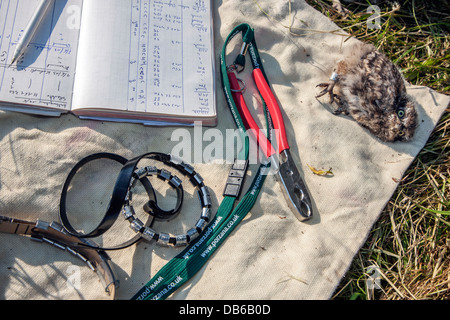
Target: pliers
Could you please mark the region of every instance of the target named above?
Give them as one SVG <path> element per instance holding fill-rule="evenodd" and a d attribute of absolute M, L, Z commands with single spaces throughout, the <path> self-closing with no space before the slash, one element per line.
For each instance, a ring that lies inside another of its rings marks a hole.
<path fill-rule="evenodd" d="M 252 73 L 253 79 L 263 100 L 267 106 L 275 130 L 278 152 L 273 146 L 267 138 L 262 132 L 251 114 L 245 102 L 243 92 L 238 79 L 234 71 L 242 72 L 243 69 L 241 65 L 241 69 L 235 68 L 229 68 L 227 73 L 232 93 L 233 99 L 240 114 L 246 129 L 252 133 L 264 154 L 271 163 L 271 170 L 276 169 L 276 177 L 281 186 L 282 192 L 289 207 L 299 221 L 304 221 L 310 219 L 313 215 L 311 200 L 306 186 L 300 175 L 291 155 L 284 122 L 280 107 L 270 87 L 263 71 L 257 67 L 253 69 Z"/>

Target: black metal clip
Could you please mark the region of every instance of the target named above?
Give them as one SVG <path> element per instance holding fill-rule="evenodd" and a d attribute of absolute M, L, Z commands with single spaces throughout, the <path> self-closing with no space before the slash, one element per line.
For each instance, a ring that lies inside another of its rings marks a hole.
<path fill-rule="evenodd" d="M 249 160 L 240 160 L 236 159 L 230 171 L 226 184 L 223 196 L 229 196 L 239 198 L 245 179 L 246 173 L 248 168 Z"/>

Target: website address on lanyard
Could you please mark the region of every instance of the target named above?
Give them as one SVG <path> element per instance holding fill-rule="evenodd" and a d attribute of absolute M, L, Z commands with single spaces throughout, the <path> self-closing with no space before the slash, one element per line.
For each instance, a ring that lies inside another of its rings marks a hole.
<path fill-rule="evenodd" d="M 167 287 L 162 290 L 158 293 L 153 296 L 152 299 L 153 300 L 158 300 L 163 296 L 169 292 L 174 288 L 175 288 L 177 284 L 181 282 L 183 279 L 182 277 L 178 275 L 175 279 L 175 280 L 168 284 Z"/>
<path fill-rule="evenodd" d="M 217 245 L 217 244 L 224 236 L 228 231 L 235 223 L 239 218 L 239 216 L 238 215 L 234 215 L 231 221 L 229 221 L 227 225 L 224 228 L 216 237 L 212 242 L 207 248 L 204 252 L 201 253 L 201 255 L 204 259 L 209 253 L 209 252 L 213 250 Z"/>
<path fill-rule="evenodd" d="M 201 255 L 204 259 L 210 251 L 217 246 L 217 244 L 223 237 L 227 232 L 235 223 L 239 219 L 239 215 L 234 215 L 231 221 L 229 221 L 222 231 L 216 236 L 213 241 L 208 247 Z M 167 285 L 167 287 L 162 290 L 158 293 L 153 296 L 151 300 L 159 300 L 160 298 L 168 293 L 176 287 L 178 283 L 180 283 L 183 279 L 179 274 L 171 283 Z M 204 241 L 208 235 L 205 234 L 205 239 L 200 239 L 197 244 Z M 213 228 L 218 224 L 216 224 L 210 228 L 212 233 Z M 190 256 L 189 252 L 184 256 Z M 197 247 L 192 247 L 195 248 Z"/>
<path fill-rule="evenodd" d="M 217 226 L 223 219 L 223 217 L 219 216 L 213 224 L 207 228 L 202 237 L 194 244 L 191 247 L 183 256 L 183 259 L 187 259 L 196 251 L 198 247 L 202 245 L 205 240 L 207 239 Z"/>
<path fill-rule="evenodd" d="M 213 241 L 208 247 L 201 255 L 204 259 L 211 250 L 217 246 L 217 244 L 220 240 L 239 218 L 239 215 L 234 215 L 231 221 L 229 221 L 222 231 L 216 237 Z M 160 298 L 168 293 L 176 287 L 178 283 L 180 283 L 183 279 L 179 274 L 171 283 L 167 285 L 167 287 L 162 290 L 158 293 L 153 296 L 152 300 L 159 300 Z M 209 228 L 205 234 L 196 244 L 196 246 L 194 246 L 183 256 L 185 260 L 197 249 L 199 245 L 205 241 L 206 239 L 212 232 L 219 222 L 220 222 L 221 218 L 219 218 L 214 225 Z"/>

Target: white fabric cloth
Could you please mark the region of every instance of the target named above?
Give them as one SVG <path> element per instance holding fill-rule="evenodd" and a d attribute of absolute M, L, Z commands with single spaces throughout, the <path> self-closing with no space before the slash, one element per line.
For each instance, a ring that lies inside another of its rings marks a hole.
<path fill-rule="evenodd" d="M 315 216 L 310 222 L 300 223 L 290 211 L 273 176 L 267 178 L 259 200 L 246 218 L 197 274 L 170 298 L 175 299 L 329 299 L 397 186 L 397 182 L 422 148 L 449 102 L 449 98 L 426 87 L 408 86 L 408 92 L 418 105 L 419 125 L 414 139 L 407 143 L 381 143 L 348 117 L 332 115 L 327 98 L 315 99 L 317 84 L 328 80 L 333 66 L 341 57 L 342 48 L 354 40 L 330 31 L 339 30 L 334 23 L 301 0 L 292 1 L 290 15 L 288 1 L 252 0 L 215 1 L 214 25 L 217 62 L 226 35 L 239 23 L 249 23 L 255 30 L 255 36 L 268 77 L 283 110 L 292 153 L 309 189 L 313 201 Z M 191 154 L 184 155 L 203 177 L 211 192 L 214 212 L 220 203 L 230 164 L 219 161 L 196 163 L 194 157 L 212 143 L 199 135 L 198 128 L 146 127 L 139 125 L 80 120 L 70 114 L 54 119 L 0 111 L 0 201 L 1 215 L 30 220 L 58 221 L 59 196 L 64 182 L 71 168 L 85 156 L 99 152 L 112 152 L 130 158 L 152 151 L 168 153 L 180 146 L 181 140 L 171 139 L 174 132 L 189 133 L 192 138 Z M 68 253 L 17 236 L 0 234 L 0 299 L 103 299 L 107 298 L 96 275 Z M 129 299 L 168 261 L 181 250 L 143 242 L 124 250 L 110 252 L 120 283 L 116 298 Z M 193 190 L 186 189 L 189 194 L 180 217 L 168 223 L 157 222 L 156 229 L 185 231 L 195 223 L 200 208 Z M 217 67 L 217 101 L 219 122 L 217 127 L 226 139 L 226 130 L 235 127 L 221 90 L 220 76 Z M 247 81 L 246 95 L 255 108 L 259 106 L 257 93 L 251 89 L 251 81 Z M 322 177 L 313 174 L 307 165 L 326 170 L 332 167 L 333 177 Z M 290 34 L 287 25 L 323 32 L 299 32 L 302 36 Z"/>

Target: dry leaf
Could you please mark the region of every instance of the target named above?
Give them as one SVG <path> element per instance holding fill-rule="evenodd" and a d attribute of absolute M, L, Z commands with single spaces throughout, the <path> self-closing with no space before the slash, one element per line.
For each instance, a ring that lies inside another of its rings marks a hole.
<path fill-rule="evenodd" d="M 335 174 L 332 172 L 332 168 L 331 168 L 327 171 L 323 170 L 319 170 L 309 165 L 308 166 L 312 172 L 316 175 L 323 176 L 332 176 Z"/>

